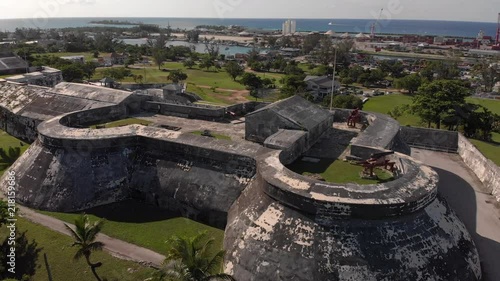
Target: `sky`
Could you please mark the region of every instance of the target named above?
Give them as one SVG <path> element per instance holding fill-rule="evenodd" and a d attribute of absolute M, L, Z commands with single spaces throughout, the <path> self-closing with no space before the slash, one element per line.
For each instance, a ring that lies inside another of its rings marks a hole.
<path fill-rule="evenodd" d="M 0 0 L 0 18 L 81 17 L 161 17 L 248 18 L 331 18 L 370 19 L 377 18 L 383 8 L 382 19 L 413 19 L 496 22 L 500 8 L 500 0 L 406 0 Z"/>

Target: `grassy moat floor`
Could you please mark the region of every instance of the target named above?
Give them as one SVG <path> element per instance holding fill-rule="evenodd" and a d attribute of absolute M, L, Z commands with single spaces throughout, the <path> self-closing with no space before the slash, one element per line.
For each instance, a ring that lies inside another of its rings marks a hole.
<path fill-rule="evenodd" d="M 344 161 L 337 159 L 322 158 L 319 162 L 315 163 L 306 161 L 298 160 L 286 167 L 297 173 L 307 176 L 318 175 L 322 177 L 326 182 L 343 184 L 344 183 L 369 184 L 374 184 L 386 182 L 393 180 L 393 176 L 388 170 L 376 168 L 374 171 L 378 178 L 379 179 L 363 179 L 359 176 L 364 167 L 358 165 L 354 165 Z"/>
<path fill-rule="evenodd" d="M 31 281 L 44 281 L 48 280 L 48 275 L 44 259 L 44 254 L 46 254 L 52 278 L 52 280 L 63 280 L 84 281 L 95 280 L 91 271 L 84 258 L 77 260 L 73 259 L 78 247 L 71 247 L 74 240 L 69 236 L 58 233 L 40 225 L 31 222 L 19 216 L 16 224 L 18 236 L 20 236 L 25 233 L 24 239 L 18 240 L 16 254 L 16 274 L 29 276 Z M 91 260 L 94 262 L 102 262 L 103 265 L 97 269 L 99 275 L 109 281 L 127 281 L 146 280 L 152 277 L 154 270 L 150 268 L 142 266 L 134 262 L 121 260 L 104 251 L 92 253 Z M 8 231 L 0 231 L 0 241 L 4 241 L 8 234 Z M 18 277 L 15 279 L 5 279 L 8 280 L 22 280 Z M 6 276 L 11 278 L 11 274 Z M 5 250 L 2 254 L 7 253 Z"/>
<path fill-rule="evenodd" d="M 92 221 L 100 219 L 106 219 L 102 232 L 112 237 L 123 240 L 136 245 L 147 248 L 165 255 L 170 248 L 166 241 L 173 236 L 190 237 L 196 236 L 198 233 L 206 231 L 209 237 L 215 238 L 214 249 L 221 250 L 224 237 L 224 231 L 180 216 L 171 212 L 149 205 L 137 202 L 133 200 L 126 201 L 93 208 L 85 211 L 89 216 Z M 62 213 L 41 211 L 39 212 L 56 218 L 66 222 L 73 223 L 80 213 Z"/>

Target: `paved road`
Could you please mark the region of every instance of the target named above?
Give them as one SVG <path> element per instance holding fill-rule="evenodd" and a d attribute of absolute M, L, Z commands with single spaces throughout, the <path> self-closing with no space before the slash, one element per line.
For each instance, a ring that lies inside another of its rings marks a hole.
<path fill-rule="evenodd" d="M 165 258 L 165 256 L 145 248 L 140 247 L 108 236 L 100 233 L 97 240 L 103 242 L 105 246 L 104 249 L 117 258 L 129 260 L 156 267 L 160 265 Z M 69 236 L 70 232 L 64 227 L 64 222 L 49 216 L 38 213 L 26 207 L 20 207 L 20 214 L 25 218 L 33 222 L 44 226 L 50 229 Z M 73 227 L 75 226 L 71 225 L 69 226 Z"/>
<path fill-rule="evenodd" d="M 417 159 L 433 167 L 438 173 L 440 178 L 439 191 L 464 223 L 471 234 L 475 242 L 479 252 L 482 264 L 484 281 L 496 281 L 500 280 L 500 209 L 494 206 L 495 199 L 484 190 L 484 186 L 468 167 L 462 162 L 460 156 L 456 154 L 441 153 L 417 149 L 412 149 L 412 156 Z"/>

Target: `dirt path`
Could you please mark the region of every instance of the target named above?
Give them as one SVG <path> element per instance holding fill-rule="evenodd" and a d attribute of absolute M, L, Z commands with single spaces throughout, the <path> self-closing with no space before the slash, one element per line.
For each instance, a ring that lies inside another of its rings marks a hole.
<path fill-rule="evenodd" d="M 99 234 L 97 240 L 105 244 L 104 249 L 113 256 L 118 258 L 137 262 L 141 264 L 150 266 L 157 267 L 162 263 L 165 258 L 165 256 L 145 248 L 117 239 L 111 237 L 104 234 Z M 18 206 L 20 216 L 32 222 L 46 227 L 57 232 L 70 236 L 70 232 L 65 227 L 64 222 L 49 216 L 38 213 L 33 210 L 26 207 Z M 75 225 L 68 224 L 72 227 Z"/>

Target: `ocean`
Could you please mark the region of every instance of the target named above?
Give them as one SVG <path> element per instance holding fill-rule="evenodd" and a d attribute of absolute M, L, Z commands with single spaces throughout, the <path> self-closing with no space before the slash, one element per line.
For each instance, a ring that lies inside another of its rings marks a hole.
<path fill-rule="evenodd" d="M 234 25 L 243 26 L 250 28 L 272 30 L 280 30 L 284 19 L 229 19 L 207 18 L 52 18 L 48 19 L 40 19 L 36 21 L 32 19 L 0 19 L 0 31 L 13 31 L 19 27 L 48 29 L 49 28 L 80 27 L 96 26 L 97 25 L 89 23 L 94 20 L 110 19 L 115 20 L 135 22 L 141 22 L 147 24 L 154 24 L 165 27 L 169 24 L 174 28 L 191 29 L 198 25 Z M 495 37 L 497 24 L 490 22 L 470 22 L 448 21 L 410 20 L 389 20 L 381 19 L 377 27 L 377 33 L 392 34 L 409 34 L 462 37 L 476 37 L 480 30 L 484 31 L 486 35 Z M 297 25 L 297 31 L 314 31 L 323 32 L 332 30 L 338 33 L 343 33 L 347 32 L 352 33 L 370 33 L 370 25 L 375 21 L 372 19 L 296 19 Z"/>

